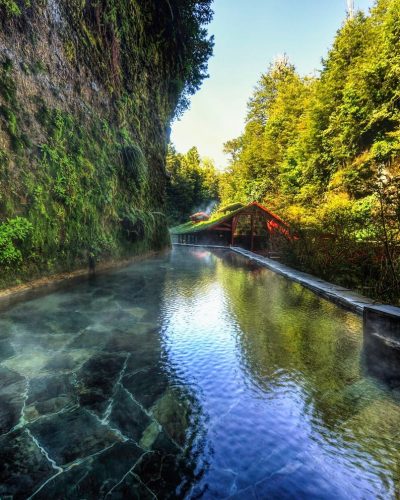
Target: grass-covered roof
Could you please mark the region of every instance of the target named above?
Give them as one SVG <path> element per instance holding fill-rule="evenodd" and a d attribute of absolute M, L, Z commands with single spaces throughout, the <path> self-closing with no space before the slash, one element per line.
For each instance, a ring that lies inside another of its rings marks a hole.
<path fill-rule="evenodd" d="M 279 217 L 264 206 L 257 202 L 253 202 L 247 205 L 244 205 L 237 203 L 224 207 L 219 210 L 214 214 L 212 214 L 209 220 L 198 222 L 189 221 L 185 223 L 170 229 L 170 234 L 175 235 L 188 234 L 203 231 L 211 228 L 231 218 L 245 209 L 252 207 L 256 207 L 268 215 L 282 226 L 288 229 L 289 228 L 288 224 Z"/>
<path fill-rule="evenodd" d="M 199 222 L 195 222 L 189 221 L 185 223 L 170 229 L 170 233 L 173 235 L 185 234 L 197 232 L 210 228 L 223 222 L 230 219 L 234 215 L 242 210 L 244 206 L 241 206 L 235 210 L 222 213 L 221 211 L 216 212 L 215 214 L 211 215 L 210 219 L 205 221 Z"/>

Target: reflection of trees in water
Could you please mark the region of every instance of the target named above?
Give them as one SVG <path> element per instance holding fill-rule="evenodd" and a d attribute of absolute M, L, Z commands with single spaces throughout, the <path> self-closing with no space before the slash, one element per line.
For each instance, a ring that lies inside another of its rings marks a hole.
<path fill-rule="evenodd" d="M 370 462 L 374 471 L 380 471 L 395 483 L 399 477 L 397 469 L 400 446 L 396 437 L 400 414 L 398 404 L 392 397 L 364 375 L 361 367 L 360 356 L 362 350 L 361 319 L 320 298 L 300 285 L 291 282 L 229 251 L 198 251 L 185 249 L 172 254 L 165 284 L 163 310 L 163 332 L 167 329 L 171 317 L 165 316 L 171 305 L 178 308 L 180 303 L 188 309 L 197 307 L 199 297 L 215 286 L 222 286 L 233 321 L 239 325 L 237 337 L 237 354 L 249 382 L 256 384 L 261 391 L 273 396 L 286 387 L 297 387 L 304 406 L 304 418 L 311 423 L 317 440 L 321 440 L 327 452 L 354 465 L 356 471 Z M 168 348 L 165 348 L 166 363 L 171 367 L 174 384 L 189 387 L 185 396 L 191 408 L 185 452 L 185 464 L 191 471 L 187 477 L 192 478 L 197 463 L 195 483 L 208 471 L 207 457 L 211 457 L 213 450 L 207 449 L 206 432 L 209 424 L 198 388 L 190 389 L 190 376 L 182 379 L 179 368 L 168 359 Z"/>
<path fill-rule="evenodd" d="M 261 273 L 266 270 L 260 266 L 253 261 L 244 257 L 243 256 L 232 251 L 226 250 L 214 249 L 209 250 L 216 256 L 224 261 L 224 265 L 231 267 L 235 269 L 245 269 L 254 273 Z"/>
<path fill-rule="evenodd" d="M 365 320 L 363 352 L 363 357 L 365 373 L 375 378 L 389 387 L 395 389 L 400 388 L 400 347 L 398 341 L 398 334 L 391 321 L 375 313 L 368 311 Z"/>
<path fill-rule="evenodd" d="M 216 262 L 211 252 L 208 249 L 184 247 L 186 248 L 175 247 L 170 255 L 169 266 L 169 270 L 172 274 L 170 280 L 166 279 L 166 290 L 164 290 L 164 297 L 175 297 L 176 300 L 180 297 L 185 300 L 192 299 L 195 303 L 198 292 L 198 288 L 210 286 L 215 281 L 215 270 Z"/>
<path fill-rule="evenodd" d="M 399 405 L 389 394 L 363 375 L 360 360 L 363 340 L 361 332 L 362 326 L 360 318 L 320 298 L 300 285 L 291 282 L 267 270 L 258 268 L 248 270 L 247 263 L 230 254 L 217 267 L 218 278 L 228 297 L 232 312 L 242 331 L 238 337 L 238 351 L 242 354 L 241 363 L 252 381 L 266 393 L 273 393 L 277 387 L 292 382 L 302 389 L 305 396 L 305 411 L 311 418 L 311 423 L 317 431 L 327 438 L 334 436 L 334 442 L 366 452 L 378 462 L 389 467 L 397 478 L 396 468 L 400 448 L 396 423 L 400 417 Z M 389 456 L 394 463 L 386 463 Z"/>
<path fill-rule="evenodd" d="M 164 362 L 169 371 L 170 384 L 179 395 L 180 416 L 185 415 L 181 422 L 181 428 L 185 434 L 183 442 L 183 452 L 180 458 L 181 477 L 182 481 L 177 491 L 178 497 L 185 497 L 190 493 L 194 485 L 200 482 L 209 467 L 208 457 L 212 456 L 212 451 L 206 437 L 209 417 L 205 412 L 200 400 L 199 387 L 193 388 L 190 381 L 180 369 L 178 363 L 169 352 L 167 333 L 173 319 L 174 312 L 182 306 L 195 308 L 198 301 L 199 294 L 203 294 L 214 284 L 216 262 L 209 250 L 195 249 L 182 249 L 176 248 L 171 254 L 168 266 L 169 270 L 163 283 L 162 293 L 163 297 L 160 304 L 160 313 L 162 324 L 162 339 Z"/>
<path fill-rule="evenodd" d="M 359 326 L 359 319 L 320 299 L 302 287 L 259 267 L 249 272 L 224 267 L 218 269 L 221 281 L 229 296 L 232 309 L 243 332 L 241 344 L 245 350 L 247 363 L 255 376 L 262 380 L 266 375 L 273 376 L 277 369 L 283 369 L 289 372 L 297 372 L 304 375 L 305 381 L 318 379 L 317 386 L 324 390 L 328 388 L 326 384 L 334 384 L 333 388 L 342 386 L 359 377 L 358 356 L 361 340 L 358 334 L 350 335 L 346 323 L 355 331 Z"/>

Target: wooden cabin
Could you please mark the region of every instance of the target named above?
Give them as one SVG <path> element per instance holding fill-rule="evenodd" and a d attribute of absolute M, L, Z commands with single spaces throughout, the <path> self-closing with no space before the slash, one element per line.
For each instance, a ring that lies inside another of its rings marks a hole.
<path fill-rule="evenodd" d="M 204 221 L 192 220 L 170 230 L 173 243 L 187 244 L 228 246 L 237 246 L 258 252 L 267 254 L 275 251 L 283 239 L 290 239 L 289 225 L 266 207 L 257 202 L 253 202 L 246 206 L 234 205 L 235 209 L 230 211 L 222 210 Z"/>

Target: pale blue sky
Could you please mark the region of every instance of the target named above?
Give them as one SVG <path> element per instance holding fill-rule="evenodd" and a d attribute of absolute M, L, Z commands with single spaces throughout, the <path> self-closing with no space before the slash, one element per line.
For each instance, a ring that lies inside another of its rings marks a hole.
<path fill-rule="evenodd" d="M 214 55 L 209 64 L 210 78 L 205 81 L 201 89 L 191 100 L 191 106 L 181 119 L 173 124 L 171 139 L 178 151 L 185 152 L 192 146 L 197 146 L 201 155 L 213 158 L 220 168 L 227 163 L 222 151 L 224 142 L 239 135 L 243 129 L 247 101 L 260 76 L 277 56 L 286 52 L 301 74 L 313 74 L 321 68 L 321 58 L 326 55 L 336 32 L 346 17 L 346 0 L 214 0 L 215 17 L 208 30 L 215 35 Z M 373 4 L 373 0 L 355 0 L 356 7 L 366 11 Z"/>

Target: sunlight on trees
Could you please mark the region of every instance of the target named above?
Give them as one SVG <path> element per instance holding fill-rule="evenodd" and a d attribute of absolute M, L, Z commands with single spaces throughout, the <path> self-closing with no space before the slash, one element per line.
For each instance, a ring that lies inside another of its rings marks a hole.
<path fill-rule="evenodd" d="M 221 203 L 260 201 L 281 213 L 303 237 L 291 257 L 293 264 L 351 286 L 363 286 L 380 295 L 399 296 L 398 276 L 400 269 L 400 205 L 398 191 L 399 184 L 400 118 L 400 0 L 378 0 L 369 17 L 358 11 L 347 18 L 336 37 L 318 78 L 301 77 L 285 56 L 274 62 L 262 76 L 249 101 L 244 134 L 225 143 L 225 152 L 230 156 L 230 163 L 220 182 Z M 381 182 L 381 171 L 385 174 L 385 183 Z M 368 270 L 364 269 L 365 258 L 369 263 Z"/>

